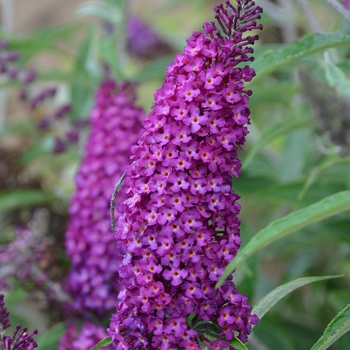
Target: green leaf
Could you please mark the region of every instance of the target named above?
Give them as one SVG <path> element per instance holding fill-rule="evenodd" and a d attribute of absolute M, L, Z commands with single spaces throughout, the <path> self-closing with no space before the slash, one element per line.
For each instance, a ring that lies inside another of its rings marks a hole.
<path fill-rule="evenodd" d="M 96 62 L 93 56 L 93 46 L 95 31 L 91 28 L 86 34 L 86 37 L 81 42 L 79 49 L 77 50 L 78 54 L 74 67 L 74 70 L 71 74 L 72 77 L 77 77 L 77 79 L 80 75 L 85 82 L 81 83 L 78 81 L 71 82 L 71 97 L 72 105 L 71 118 L 74 120 L 78 118 L 89 114 L 92 107 L 92 99 L 93 93 L 96 89 L 99 83 L 98 81 L 92 81 L 88 68 L 89 61 L 93 66 Z"/>
<path fill-rule="evenodd" d="M 345 275 L 336 275 L 334 276 L 310 277 L 299 278 L 290 282 L 280 286 L 269 293 L 262 299 L 253 307 L 252 313 L 257 315 L 261 319 L 266 313 L 270 309 L 280 300 L 285 296 L 296 289 L 307 284 L 319 281 L 335 278 L 343 277 Z"/>
<path fill-rule="evenodd" d="M 217 325 L 213 323 L 209 322 L 199 322 L 194 328 L 199 334 L 203 334 L 204 335 L 210 340 L 214 340 L 218 339 L 219 335 L 221 332 L 221 328 Z M 235 338 L 233 340 L 229 341 L 229 344 L 235 348 L 237 350 L 248 350 L 246 346 L 239 340 L 239 339 Z"/>
<path fill-rule="evenodd" d="M 255 69 L 258 76 L 261 76 L 269 73 L 287 64 L 297 61 L 304 57 L 329 48 L 347 44 L 350 42 L 350 36 L 339 33 L 324 33 L 320 34 L 310 34 L 303 37 L 297 41 L 289 44 L 281 49 L 270 49 L 266 51 L 253 62 L 251 66 Z"/>
<path fill-rule="evenodd" d="M 21 54 L 19 61 L 21 64 L 25 64 L 30 58 L 39 53 L 43 51 L 49 52 L 61 55 L 65 58 L 72 59 L 72 55 L 67 51 L 58 45 L 51 42 L 30 37 L 29 38 L 8 37 L 9 43 L 8 50 L 19 51 Z"/>
<path fill-rule="evenodd" d="M 37 341 L 38 345 L 38 348 L 43 349 L 41 350 L 50 349 L 52 345 L 58 345 L 59 341 L 64 333 L 65 327 L 63 323 L 58 323 L 51 328 L 49 329 L 40 336 Z"/>
<path fill-rule="evenodd" d="M 8 190 L 0 192 L 0 212 L 16 209 L 28 206 L 51 202 L 56 198 L 54 195 L 45 193 L 39 190 L 29 189 L 15 189 L 11 190 Z"/>
<path fill-rule="evenodd" d="M 112 339 L 109 337 L 107 337 L 105 338 L 98 343 L 91 349 L 89 350 L 100 350 L 98 349 L 106 347 L 111 344 L 112 344 Z"/>
<path fill-rule="evenodd" d="M 350 304 L 348 304 L 341 312 L 337 314 L 335 318 L 329 323 L 320 339 L 316 343 L 310 350 L 324 350 L 328 348 L 337 340 L 343 335 L 350 330 Z"/>
<path fill-rule="evenodd" d="M 44 71 L 40 71 L 37 78 L 38 81 L 60 81 L 65 82 L 71 84 L 79 85 L 85 89 L 89 89 L 91 91 L 96 91 L 97 82 L 92 79 L 88 76 L 87 76 L 85 72 L 74 71 L 70 71 L 66 72 L 55 70 L 46 70 Z M 77 66 L 80 62 L 77 62 Z M 82 62 L 83 65 L 86 62 Z"/>
<path fill-rule="evenodd" d="M 283 217 L 272 222 L 266 227 L 258 232 L 248 243 L 247 245 L 240 249 L 236 257 L 229 263 L 215 288 L 219 288 L 224 281 L 233 271 L 239 263 L 245 260 L 255 252 L 275 241 L 312 223 L 323 220 L 330 217 L 344 212 L 350 209 L 350 191 L 342 191 L 321 200 L 307 207 L 295 211 Z"/>
<path fill-rule="evenodd" d="M 346 77 L 344 72 L 338 67 L 332 61 L 328 52 L 324 52 L 325 72 L 325 76 L 329 85 L 333 86 L 339 94 L 344 96 L 345 97 L 350 98 L 350 82 Z"/>
<path fill-rule="evenodd" d="M 95 16 L 112 23 L 118 23 L 122 19 L 122 15 L 121 11 L 118 10 L 118 6 L 108 6 L 105 4 L 94 2 L 90 1 L 92 2 L 87 2 L 81 5 L 77 11 L 76 12 L 78 16 L 86 17 L 87 16 Z"/>
<path fill-rule="evenodd" d="M 298 199 L 301 200 L 304 196 L 306 192 L 310 187 L 320 176 L 324 171 L 328 169 L 333 167 L 335 165 L 340 163 L 344 163 L 350 161 L 350 157 L 346 157 L 346 158 L 329 159 L 311 171 L 303 187 L 298 196 Z"/>
<path fill-rule="evenodd" d="M 159 80 L 163 79 L 166 72 L 166 68 L 172 63 L 174 59 L 174 55 L 167 55 L 167 56 L 154 60 L 149 63 L 143 65 L 141 69 L 134 74 L 131 78 L 131 80 L 139 82 L 146 82 L 146 81 L 159 79 Z"/>
<path fill-rule="evenodd" d="M 233 340 L 229 341 L 229 343 L 234 349 L 239 350 L 248 350 L 248 349 L 239 339 L 235 337 Z"/>
<path fill-rule="evenodd" d="M 303 119 L 299 120 L 294 120 L 296 119 L 292 118 L 286 121 L 280 122 L 274 125 L 263 133 L 259 140 L 255 142 L 253 147 L 248 154 L 243 163 L 242 168 L 244 171 L 250 163 L 263 146 L 274 139 L 287 133 L 291 131 L 315 125 L 315 122 L 311 120 L 307 120 Z"/>
<path fill-rule="evenodd" d="M 125 72 L 121 64 L 121 58 L 119 54 L 118 55 L 117 44 L 117 36 L 118 35 L 114 34 L 105 37 L 100 40 L 100 46 L 99 50 L 101 55 L 107 62 L 111 67 L 113 70 L 115 76 L 119 79 L 125 79 Z"/>
<path fill-rule="evenodd" d="M 72 23 L 62 26 L 45 27 L 45 29 L 36 30 L 30 33 L 30 37 L 31 37 L 49 42 L 60 40 L 64 40 L 71 39 L 75 40 L 74 36 L 76 32 L 86 29 L 89 24 L 82 22 L 77 23 Z"/>
<path fill-rule="evenodd" d="M 23 165 L 27 165 L 39 157 L 51 153 L 53 149 L 53 143 L 54 141 L 52 136 L 48 136 L 46 137 L 38 140 L 38 142 L 27 150 L 22 153 L 20 160 Z"/>

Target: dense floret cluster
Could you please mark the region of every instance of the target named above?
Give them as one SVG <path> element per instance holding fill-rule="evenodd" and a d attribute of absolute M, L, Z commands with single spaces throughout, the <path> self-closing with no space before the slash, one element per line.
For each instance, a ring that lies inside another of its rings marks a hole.
<path fill-rule="evenodd" d="M 23 328 L 19 325 L 17 325 L 12 336 L 12 337 L 5 335 L 5 331 L 10 327 L 9 317 L 9 313 L 4 303 L 4 295 L 0 293 L 0 350 L 31 350 L 37 347 L 37 343 L 33 340 L 33 336 L 37 334 L 37 330 L 28 333 L 28 328 Z"/>
<path fill-rule="evenodd" d="M 240 64 L 252 60 L 250 54 L 254 51 L 249 47 L 259 36 L 243 36 L 246 31 L 262 28 L 256 22 L 262 10 L 249 0 L 238 0 L 237 10 L 229 2 L 216 8 L 217 20 L 223 31 L 223 36 L 213 22 L 204 24 L 205 34 L 197 31 L 189 38 L 183 54 L 179 54 L 168 68 L 162 88 L 155 93 L 155 101 L 150 114 L 145 118 L 140 139 L 132 148 L 133 164 L 127 167 L 124 187 L 127 198 L 120 207 L 121 214 L 116 229 L 120 277 L 122 284 L 116 311 L 111 320 L 109 332 L 117 349 L 200 349 L 199 339 L 211 349 L 231 348 L 226 341 L 236 336 L 245 342 L 253 324 L 258 322 L 257 316 L 252 314 L 246 297 L 239 293 L 231 280 L 227 281 L 216 291 L 215 286 L 226 265 L 236 254 L 241 242 L 237 215 L 241 209 L 237 201 L 239 197 L 231 188 L 232 176 L 239 176 L 241 163 L 237 157 L 237 151 L 244 143 L 249 121 L 248 96 L 252 93 L 244 88 L 244 82 L 249 82 L 255 74 L 253 69 Z M 211 342 L 196 330 L 196 323 L 200 320 L 209 321 L 222 328 L 218 341 Z"/>
<path fill-rule="evenodd" d="M 85 322 L 82 326 L 80 332 L 76 326 L 70 326 L 62 338 L 59 345 L 58 350 L 87 350 L 93 348 L 98 342 L 107 337 L 106 331 L 103 327 L 95 325 L 91 323 Z M 111 345 L 103 348 L 105 350 L 110 350 L 112 349 Z"/>
<path fill-rule="evenodd" d="M 135 93 L 133 85 L 124 83 L 120 85 L 110 80 L 103 83 L 96 96 L 96 104 L 91 113 L 91 132 L 86 144 L 84 157 L 76 178 L 76 189 L 70 208 L 70 219 L 66 236 L 66 250 L 72 264 L 71 272 L 69 278 L 69 289 L 75 301 L 75 306 L 82 311 L 90 310 L 102 313 L 113 308 L 116 302 L 119 289 L 117 269 L 116 245 L 110 227 L 109 202 L 114 185 L 124 172 L 124 167 L 129 162 L 130 145 L 136 142 L 143 115 L 142 109 L 135 106 Z M 118 197 L 116 202 L 121 202 L 122 198 Z"/>

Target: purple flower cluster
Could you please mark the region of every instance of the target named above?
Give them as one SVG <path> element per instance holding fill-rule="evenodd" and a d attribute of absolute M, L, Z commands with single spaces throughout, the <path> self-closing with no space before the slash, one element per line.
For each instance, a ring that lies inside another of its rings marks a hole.
<path fill-rule="evenodd" d="M 100 314 L 113 308 L 116 302 L 119 289 L 117 267 L 117 259 L 115 255 L 116 244 L 110 229 L 110 213 L 109 208 L 110 198 L 114 185 L 124 172 L 127 163 L 130 155 L 130 145 L 136 142 L 142 119 L 144 115 L 142 109 L 135 106 L 135 90 L 132 84 L 118 84 L 110 79 L 102 84 L 96 95 L 96 104 L 91 113 L 91 131 L 85 147 L 85 154 L 76 178 L 76 189 L 70 208 L 70 219 L 66 236 L 66 250 L 72 264 L 71 271 L 68 281 L 69 289 L 75 301 L 75 305 L 78 309 L 94 311 Z M 116 201 L 121 202 L 122 198 L 118 197 Z"/>
<path fill-rule="evenodd" d="M 236 254 L 241 242 L 237 215 L 241 209 L 236 200 L 240 197 L 231 190 L 232 176 L 238 177 L 241 165 L 236 153 L 245 141 L 250 112 L 247 105 L 251 91 L 244 89 L 244 82 L 249 82 L 255 74 L 253 69 L 240 64 L 254 59 L 249 55 L 254 51 L 249 46 L 257 40 L 258 36 L 245 36 L 244 32 L 262 28 L 256 22 L 263 10 L 250 0 L 237 0 L 237 10 L 229 1 L 216 7 L 216 18 L 225 35 L 222 35 L 213 22 L 204 24 L 205 34 L 197 31 L 189 38 L 183 54 L 179 54 L 168 68 L 162 88 L 155 93 L 155 102 L 150 113 L 143 122 L 144 129 L 137 144 L 132 147 L 133 164 L 126 169 L 125 192 L 128 197 L 119 208 L 121 213 L 116 230 L 119 264 L 119 273 L 123 287 L 118 296 L 119 301 L 108 330 L 116 349 L 200 349 L 198 338 L 211 349 L 231 348 L 227 342 L 235 336 L 245 342 L 253 324 L 259 320 L 251 311 L 247 298 L 239 293 L 231 280 L 227 281 L 216 291 L 215 285 L 226 266 Z M 222 329 L 218 340 L 212 342 L 196 331 L 196 323 L 200 320 L 212 322 Z"/>
<path fill-rule="evenodd" d="M 34 70 L 30 70 L 22 69 L 18 67 L 18 61 L 21 55 L 16 51 L 12 51 L 8 49 L 9 43 L 7 40 L 0 40 L 0 75 L 7 80 L 17 80 L 23 84 L 26 85 L 34 81 L 36 77 L 36 73 Z"/>
<path fill-rule="evenodd" d="M 5 350 L 31 350 L 37 347 L 37 343 L 33 340 L 33 336 L 37 334 L 37 330 L 27 333 L 29 328 L 23 328 L 19 325 L 17 325 L 13 334 L 12 337 L 5 335 L 5 331 L 10 327 L 9 317 L 9 313 L 6 308 L 4 302 L 4 295 L 0 293 L 0 349 Z"/>
<path fill-rule="evenodd" d="M 16 228 L 17 238 L 9 244 L 4 245 L 0 245 L 0 282 L 9 288 L 9 284 L 8 281 L 14 277 L 23 283 L 29 280 L 35 283 L 41 283 L 43 278 L 42 273 L 37 265 L 40 263 L 41 258 L 39 254 L 41 248 L 47 244 L 47 243 L 41 234 L 34 234 L 30 229 Z M 39 271 L 41 272 L 38 278 Z"/>
<path fill-rule="evenodd" d="M 128 39 L 127 46 L 129 53 L 138 58 L 147 59 L 151 59 L 159 57 L 162 55 L 171 53 L 172 49 L 168 43 L 163 39 L 149 26 L 138 18 L 136 17 L 131 17 L 128 22 Z"/>
<path fill-rule="evenodd" d="M 39 290 L 44 294 L 47 307 L 56 303 L 60 304 L 69 302 L 69 296 L 63 290 L 59 282 L 54 281 L 45 268 L 47 261 L 46 255 L 53 244 L 51 240 L 45 237 L 46 231 L 43 232 L 39 227 L 33 227 L 32 229 L 16 228 L 17 238 L 8 244 L 0 245 L 0 289 L 11 289 L 11 283 L 15 277 L 25 289 L 27 286 L 31 294 L 35 291 Z M 34 215 L 34 223 L 36 220 L 38 215 Z M 32 221 L 29 226 L 34 226 Z"/>
<path fill-rule="evenodd" d="M 82 326 L 80 332 L 76 326 L 70 326 L 62 338 L 61 338 L 58 350 L 87 350 L 93 348 L 98 342 L 107 337 L 107 333 L 103 327 L 99 327 L 91 323 L 85 322 Z M 112 350 L 112 346 L 108 346 L 102 349 L 108 350 Z"/>
<path fill-rule="evenodd" d="M 71 105 L 67 103 L 55 106 L 53 99 L 57 92 L 57 87 L 49 87 L 41 88 L 35 93 L 32 85 L 36 82 L 37 74 L 36 70 L 24 68 L 19 66 L 20 53 L 16 51 L 10 51 L 8 48 L 10 43 L 6 40 L 0 40 L 0 73 L 7 81 L 17 81 L 20 85 L 20 89 L 18 95 L 18 99 L 27 102 L 28 109 L 32 112 L 36 119 L 38 129 L 43 130 L 51 130 L 55 131 L 59 130 L 59 133 L 64 135 L 55 137 L 53 149 L 54 153 L 62 153 L 70 144 L 75 143 L 78 139 L 78 129 L 71 123 L 64 120 L 69 114 L 71 110 Z"/>

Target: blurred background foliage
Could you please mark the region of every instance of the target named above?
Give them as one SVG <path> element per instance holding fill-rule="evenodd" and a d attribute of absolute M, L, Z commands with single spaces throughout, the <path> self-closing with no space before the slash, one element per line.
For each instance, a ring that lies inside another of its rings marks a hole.
<path fill-rule="evenodd" d="M 139 103 L 149 112 L 153 100 L 152 95 L 161 84 L 166 67 L 182 49 L 188 36 L 213 18 L 212 8 L 220 1 L 196 0 L 160 0 L 127 2 L 127 8 L 121 9 L 121 3 L 117 0 L 71 2 L 69 18 L 61 10 L 62 24 L 56 16 L 53 25 L 44 20 L 30 24 L 23 19 L 27 7 L 36 6 L 40 12 L 40 2 L 3 1 L 2 15 L 12 12 L 4 7 L 9 5 L 25 24 L 4 22 L 1 37 L 8 40 L 10 50 L 21 53 L 17 65 L 36 69 L 39 75 L 30 88 L 35 90 L 54 85 L 58 91 L 50 103 L 55 106 L 71 102 L 70 123 L 79 120 L 80 141 L 58 154 L 52 154 L 55 138 L 63 136 L 67 129 L 59 123 L 50 129 L 41 129 L 36 126 L 44 112 L 32 111 L 16 97 L 22 84 L 0 77 L 0 244 L 9 243 L 15 236 L 14 227 L 27 225 L 38 209 L 45 209 L 47 231 L 53 241 L 46 268 L 58 279 L 70 264 L 64 256 L 63 240 L 70 197 L 74 189 L 74 175 L 79 164 L 88 127 L 82 122 L 88 118 L 95 91 L 106 73 L 105 66 L 109 66 L 114 77 L 138 82 Z M 265 9 L 262 21 L 264 28 L 255 51 L 257 76 L 248 86 L 254 92 L 250 100 L 251 114 L 250 133 L 244 151 L 239 154 L 243 164 L 242 175 L 233 181 L 233 188 L 240 196 L 243 245 L 258 231 L 274 220 L 340 191 L 350 189 L 350 116 L 348 107 L 350 96 L 350 25 L 323 0 L 308 1 L 311 7 L 305 11 L 304 0 L 258 1 Z M 261 250 L 239 266 L 234 276 L 237 287 L 254 303 L 279 285 L 300 277 L 345 274 L 340 278 L 314 283 L 296 290 L 274 306 L 255 328 L 248 346 L 251 350 L 280 349 L 309 349 L 321 335 L 328 322 L 350 302 L 350 216 L 347 212 L 309 226 Z M 12 324 L 20 322 L 38 328 L 42 336 L 40 349 L 55 349 L 61 333 L 60 324 L 50 324 L 48 315 L 39 310 L 40 298 L 28 305 L 26 287 L 13 280 L 12 292 L 7 294 L 7 304 L 12 313 Z M 126 14 L 140 18 L 157 32 L 166 45 L 138 57 L 125 50 L 127 43 L 126 30 L 129 18 Z M 348 333 L 332 346 L 334 350 L 349 349 L 350 337 Z M 116 41 L 125 47 L 117 49 Z M 66 2 L 56 1 L 64 7 Z"/>

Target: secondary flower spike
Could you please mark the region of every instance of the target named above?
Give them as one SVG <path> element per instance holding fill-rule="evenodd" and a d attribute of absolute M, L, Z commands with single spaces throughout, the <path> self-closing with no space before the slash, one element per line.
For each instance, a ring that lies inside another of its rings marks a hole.
<path fill-rule="evenodd" d="M 31 350 L 37 347 L 37 343 L 33 340 L 33 336 L 37 334 L 37 330 L 28 333 L 28 328 L 23 328 L 19 325 L 17 325 L 12 336 L 12 337 L 5 335 L 5 331 L 10 327 L 9 317 L 9 313 L 6 308 L 4 302 L 4 295 L 0 293 L 0 350 Z"/>
<path fill-rule="evenodd" d="M 115 255 L 116 244 L 110 229 L 110 216 L 109 212 L 110 194 L 113 190 L 114 184 L 123 174 L 130 155 L 130 146 L 137 141 L 142 118 L 144 114 L 141 108 L 135 106 L 135 90 L 133 85 L 125 83 L 118 84 L 110 79 L 102 84 L 96 95 L 96 104 L 91 113 L 91 131 L 85 147 L 85 154 L 76 178 L 76 190 L 72 200 L 70 211 L 70 219 L 66 236 L 66 249 L 72 265 L 68 283 L 70 292 L 75 300 L 75 306 L 81 311 L 89 310 L 101 314 L 112 309 L 116 302 L 119 290 L 117 268 L 117 259 Z M 117 203 L 121 202 L 123 198 L 117 196 Z"/>
<path fill-rule="evenodd" d="M 151 350 L 200 349 L 203 344 L 213 350 L 225 348 L 233 349 L 228 342 L 235 336 L 245 342 L 253 324 L 257 323 L 258 317 L 252 314 L 246 297 L 239 293 L 231 280 L 227 281 L 216 291 L 215 285 L 227 264 L 236 254 L 241 242 L 238 217 L 240 207 L 236 200 L 240 197 L 231 190 L 232 176 L 239 176 L 241 164 L 237 156 L 237 150 L 244 144 L 250 112 L 247 106 L 251 91 L 244 89 L 244 82 L 250 81 L 255 74 L 254 70 L 241 64 L 253 60 L 250 55 L 254 50 L 249 46 L 257 40 L 258 36 L 245 36 L 246 31 L 263 28 L 255 23 L 263 10 L 249 0 L 238 0 L 236 9 L 228 2 L 215 8 L 217 21 L 224 34 L 220 33 L 215 23 L 204 23 L 204 34 L 196 30 L 188 40 L 183 54 L 179 54 L 168 68 L 163 85 L 156 93 L 152 110 L 143 123 L 143 128 L 139 141 L 132 149 L 133 164 L 127 167 L 124 190 L 128 197 L 119 208 L 121 213 L 115 232 L 118 246 L 119 272 L 123 288 L 118 297 L 119 301 L 108 330 L 116 349 L 147 349 Z M 210 341 L 196 326 L 200 320 L 212 322 L 222 329 L 218 340 Z"/>
<path fill-rule="evenodd" d="M 62 338 L 61 338 L 58 350 L 88 350 L 94 347 L 98 342 L 107 337 L 106 330 L 101 326 L 97 326 L 89 322 L 85 322 L 81 327 L 81 330 L 79 331 L 76 326 L 70 326 Z M 108 346 L 103 348 L 103 350 L 112 350 L 112 346 Z"/>

